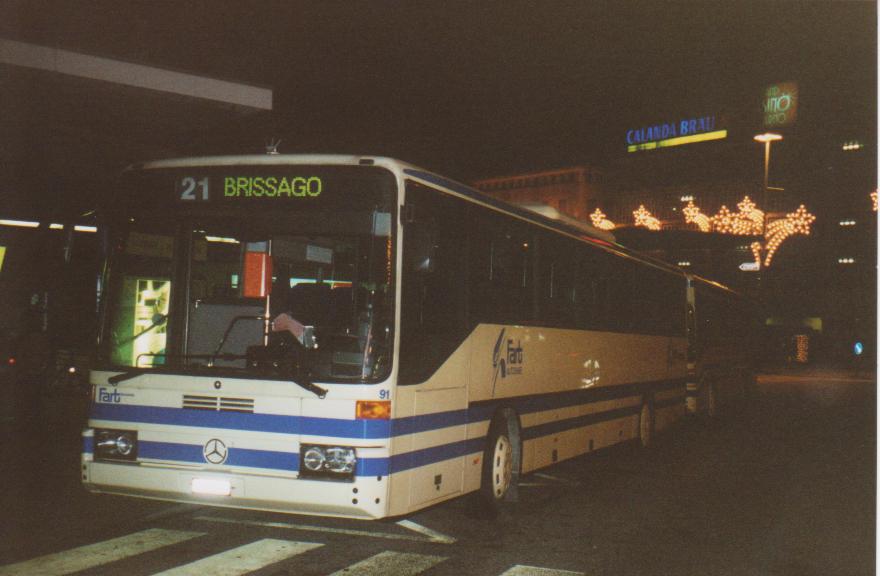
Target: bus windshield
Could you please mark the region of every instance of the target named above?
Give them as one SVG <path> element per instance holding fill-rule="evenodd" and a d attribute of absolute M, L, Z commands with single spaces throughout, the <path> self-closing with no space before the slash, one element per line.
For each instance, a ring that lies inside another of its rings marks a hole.
<path fill-rule="evenodd" d="M 395 210 L 395 180 L 390 173 L 369 167 L 236 166 L 191 169 L 155 170 L 129 174 L 123 187 L 124 201 L 109 217 L 110 253 L 102 338 L 102 359 L 109 367 L 237 374 L 248 377 L 347 382 L 377 381 L 389 373 L 393 338 L 393 217 Z M 300 185 L 299 196 L 278 191 L 284 180 L 289 187 Z"/>

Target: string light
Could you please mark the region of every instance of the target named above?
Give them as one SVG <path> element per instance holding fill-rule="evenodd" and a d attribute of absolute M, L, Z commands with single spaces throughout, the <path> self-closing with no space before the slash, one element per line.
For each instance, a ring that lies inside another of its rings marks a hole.
<path fill-rule="evenodd" d="M 746 195 L 743 200 L 737 205 L 739 210 L 734 227 L 734 233 L 748 235 L 753 235 L 763 233 L 765 213 L 757 208 L 754 202 Z"/>
<path fill-rule="evenodd" d="M 737 204 L 738 212 L 733 213 L 724 204 L 713 217 L 709 218 L 690 200 L 682 212 L 686 222 L 696 224 L 703 233 L 712 231 L 723 234 L 746 235 L 764 234 L 765 244 L 755 240 L 750 246 L 756 264 L 761 267 L 763 258 L 763 267 L 769 267 L 776 252 L 785 239 L 795 234 L 808 235 L 815 218 L 802 204 L 795 212 L 787 214 L 784 219 L 776 220 L 765 228 L 764 224 L 766 216 L 749 197 L 745 196 L 742 201 Z M 877 190 L 872 193 L 876 211 L 877 197 Z M 635 211 L 637 223 L 639 226 L 639 211 Z"/>
<path fill-rule="evenodd" d="M 871 196 L 873 204 L 873 211 L 877 212 L 878 210 L 878 190 L 875 189 L 875 191 L 871 192 L 870 196 Z"/>
<path fill-rule="evenodd" d="M 761 262 L 761 258 L 762 246 L 760 242 L 754 241 L 750 246 L 755 262 L 760 269 Z"/>
<path fill-rule="evenodd" d="M 661 226 L 660 221 L 655 217 L 641 204 L 637 210 L 633 211 L 635 226 L 640 226 L 648 228 L 650 230 L 660 230 Z"/>
<path fill-rule="evenodd" d="M 747 195 L 737 206 L 738 212 L 733 214 L 724 204 L 717 214 L 710 219 L 715 231 L 723 234 L 746 235 L 755 235 L 763 233 L 765 215 Z"/>
<path fill-rule="evenodd" d="M 598 208 L 590 215 L 590 217 L 594 227 L 604 230 L 611 230 L 615 229 L 616 225 L 611 221 L 607 219 L 605 214 Z"/>
<path fill-rule="evenodd" d="M 766 255 L 764 261 L 764 266 L 769 267 L 772 261 L 773 256 L 783 241 L 790 236 L 797 234 L 810 235 L 811 224 L 815 221 L 816 217 L 808 212 L 803 204 L 795 212 L 787 214 L 784 219 L 777 220 L 771 223 L 767 226 L 766 239 Z"/>
<path fill-rule="evenodd" d="M 695 223 L 702 232 L 710 232 L 712 226 L 711 219 L 706 215 L 701 213 L 700 209 L 694 205 L 693 197 L 689 197 L 688 204 L 683 210 L 686 223 Z"/>
<path fill-rule="evenodd" d="M 795 335 L 796 347 L 796 360 L 800 363 L 805 363 L 808 361 L 809 351 L 809 337 L 806 335 Z"/>
<path fill-rule="evenodd" d="M 734 217 L 726 205 L 722 205 L 720 211 L 711 219 L 715 231 L 720 233 L 727 234 L 733 233 L 733 223 Z"/>

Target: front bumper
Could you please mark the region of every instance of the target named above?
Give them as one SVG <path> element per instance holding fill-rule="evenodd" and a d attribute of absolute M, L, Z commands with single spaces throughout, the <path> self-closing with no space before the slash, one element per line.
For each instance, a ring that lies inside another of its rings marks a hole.
<path fill-rule="evenodd" d="M 155 464 L 94 461 L 84 455 L 82 463 L 82 478 L 84 486 L 91 492 L 123 495 L 203 505 L 354 518 L 375 519 L 387 516 L 387 476 L 359 476 L 352 482 L 314 480 L 247 473 L 202 471 Z M 195 478 L 226 481 L 231 485 L 231 493 L 228 497 L 192 493 L 192 483 Z"/>

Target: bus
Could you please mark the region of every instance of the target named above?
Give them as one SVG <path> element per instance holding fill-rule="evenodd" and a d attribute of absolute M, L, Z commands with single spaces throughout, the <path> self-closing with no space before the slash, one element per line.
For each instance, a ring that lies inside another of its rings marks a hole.
<path fill-rule="evenodd" d="M 704 414 L 715 418 L 723 408 L 748 398 L 756 392 L 755 359 L 759 356 L 760 336 L 757 308 L 755 304 L 740 294 L 721 284 L 695 275 L 688 275 L 687 299 L 688 303 L 688 367 L 687 402 L 688 412 L 692 414 Z"/>
<path fill-rule="evenodd" d="M 481 493 L 493 507 L 516 499 L 519 475 L 623 441 L 646 444 L 686 414 L 689 368 L 688 324 L 695 319 L 687 291 L 694 281 L 678 269 L 617 246 L 610 235 L 588 226 L 565 223 L 492 199 L 467 186 L 406 163 L 382 157 L 311 155 L 269 155 L 163 160 L 133 166 L 124 173 L 100 224 L 107 246 L 98 351 L 90 377 L 92 400 L 82 451 L 82 482 L 89 491 L 219 506 L 368 519 L 398 516 L 468 493 Z"/>

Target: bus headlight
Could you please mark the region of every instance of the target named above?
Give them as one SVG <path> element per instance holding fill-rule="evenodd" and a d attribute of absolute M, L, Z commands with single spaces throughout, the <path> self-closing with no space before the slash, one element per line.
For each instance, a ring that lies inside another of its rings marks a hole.
<path fill-rule="evenodd" d="M 357 459 L 355 449 L 351 447 L 311 445 L 302 445 L 301 450 L 301 457 L 300 476 L 315 476 L 345 479 L 352 478 L 356 470 Z"/>
<path fill-rule="evenodd" d="M 137 454 L 137 431 L 125 430 L 96 429 L 94 433 L 94 456 L 96 460 L 124 460 L 131 461 L 136 460 Z"/>
<path fill-rule="evenodd" d="M 313 446 L 303 452 L 303 459 L 304 469 L 314 472 L 321 472 L 326 462 L 326 458 L 322 448 Z"/>

